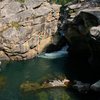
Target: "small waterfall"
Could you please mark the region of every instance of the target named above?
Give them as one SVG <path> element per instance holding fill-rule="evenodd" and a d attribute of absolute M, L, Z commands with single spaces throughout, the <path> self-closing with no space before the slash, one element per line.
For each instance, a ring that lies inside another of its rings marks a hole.
<path fill-rule="evenodd" d="M 68 52 L 67 53 L 68 45 L 67 45 L 63 47 L 62 46 L 61 50 L 49 53 L 43 53 L 38 55 L 38 57 L 50 59 L 54 59 L 63 57 L 67 56 Z"/>

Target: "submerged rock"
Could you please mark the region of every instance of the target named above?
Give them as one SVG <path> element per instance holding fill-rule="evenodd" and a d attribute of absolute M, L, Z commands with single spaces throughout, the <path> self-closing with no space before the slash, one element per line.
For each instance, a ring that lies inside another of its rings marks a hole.
<path fill-rule="evenodd" d="M 42 84 L 30 82 L 28 81 L 25 82 L 20 85 L 20 89 L 24 92 L 29 92 L 38 90 L 42 89 L 46 89 L 58 87 L 68 87 L 70 82 L 68 79 L 63 79 L 62 81 L 60 80 L 54 80 L 50 81 L 48 80 L 43 82 Z"/>
<path fill-rule="evenodd" d="M 39 84 L 27 81 L 26 82 L 21 84 L 20 87 L 20 89 L 24 92 L 28 92 L 36 90 L 40 88 L 40 85 Z"/>
<path fill-rule="evenodd" d="M 1 90 L 5 87 L 6 83 L 6 81 L 7 81 L 5 76 L 0 75 L 0 90 Z"/>
<path fill-rule="evenodd" d="M 74 83 L 73 88 L 77 90 L 78 92 L 83 93 L 87 93 L 88 92 L 90 88 L 90 84 L 86 83 L 82 83 L 81 81 L 75 81 L 75 85 Z"/>

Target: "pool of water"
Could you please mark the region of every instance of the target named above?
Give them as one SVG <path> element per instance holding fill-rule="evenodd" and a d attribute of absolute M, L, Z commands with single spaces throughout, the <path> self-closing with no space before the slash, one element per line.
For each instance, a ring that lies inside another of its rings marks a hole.
<path fill-rule="evenodd" d="M 59 77 L 63 77 L 65 76 L 64 73 L 65 73 L 64 70 L 66 59 L 67 58 L 51 59 L 35 58 L 35 59 L 24 61 L 16 61 L 8 63 L 2 65 L 2 68 L 0 74 L 0 79 L 1 83 L 0 90 L 0 100 L 78 100 L 78 98 L 73 93 L 68 90 L 64 88 L 60 88 L 50 89 L 41 90 L 33 92 L 23 93 L 20 88 L 20 85 L 24 82 L 28 81 L 38 83 L 48 79 L 54 79 Z"/>

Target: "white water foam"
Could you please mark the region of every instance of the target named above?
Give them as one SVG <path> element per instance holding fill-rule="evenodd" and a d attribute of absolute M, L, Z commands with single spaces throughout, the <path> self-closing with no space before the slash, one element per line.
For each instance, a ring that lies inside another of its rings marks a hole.
<path fill-rule="evenodd" d="M 38 55 L 38 57 L 50 59 L 54 59 L 64 57 L 68 54 L 67 50 L 68 48 L 67 44 L 66 46 L 64 46 L 61 50 L 49 53 L 43 53 Z"/>

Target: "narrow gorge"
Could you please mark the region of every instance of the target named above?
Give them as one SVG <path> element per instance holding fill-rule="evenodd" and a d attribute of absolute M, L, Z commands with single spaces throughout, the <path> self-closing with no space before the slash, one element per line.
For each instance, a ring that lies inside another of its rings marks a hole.
<path fill-rule="evenodd" d="M 0 3 L 0 100 L 99 100 L 100 98 L 100 39 L 100 0 L 73 0 L 69 2 L 69 0 L 61 0 L 63 1 L 55 0 L 1 0 Z"/>

